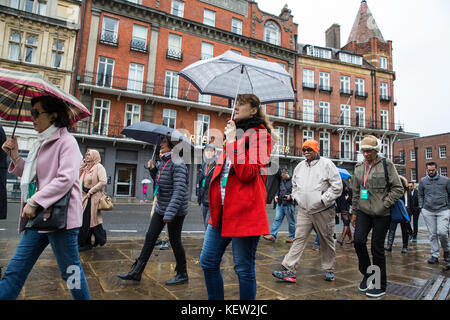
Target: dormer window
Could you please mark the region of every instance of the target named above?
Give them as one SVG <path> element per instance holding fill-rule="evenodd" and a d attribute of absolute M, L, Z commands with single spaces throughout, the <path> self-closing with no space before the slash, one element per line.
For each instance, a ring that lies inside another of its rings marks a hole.
<path fill-rule="evenodd" d="M 311 46 L 307 46 L 307 55 L 313 56 L 315 57 L 322 58 L 331 59 L 331 50 L 328 50 L 328 49 Z"/>
<path fill-rule="evenodd" d="M 265 24 L 264 29 L 264 39 L 265 41 L 275 45 L 280 45 L 281 41 L 281 31 L 279 26 L 273 21 L 269 21 Z"/>
<path fill-rule="evenodd" d="M 340 52 L 339 55 L 339 60 L 343 62 L 360 65 L 362 65 L 362 57 L 360 56 L 342 52 Z"/>

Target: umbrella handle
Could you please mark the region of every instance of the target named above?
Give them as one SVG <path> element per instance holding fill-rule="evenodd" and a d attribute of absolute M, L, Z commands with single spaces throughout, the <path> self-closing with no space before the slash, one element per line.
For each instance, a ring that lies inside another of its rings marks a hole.
<path fill-rule="evenodd" d="M 25 96 L 28 88 L 28 86 L 25 86 L 25 90 L 22 99 L 19 109 L 19 110 L 14 127 L 12 135 L 13 136 L 10 138 L 14 138 L 15 133 L 18 123 L 20 115 L 21 110 L 23 105 Z M 17 100 L 22 90 L 22 87 L 18 94 L 16 101 L 17 103 Z"/>
<path fill-rule="evenodd" d="M 241 68 L 241 73 L 239 78 L 238 85 L 234 101 L 232 113 L 231 118 L 232 121 L 234 117 L 235 108 L 236 104 L 237 96 L 239 92 L 240 86 L 241 81 L 244 70 L 244 65 L 242 65 Z"/>

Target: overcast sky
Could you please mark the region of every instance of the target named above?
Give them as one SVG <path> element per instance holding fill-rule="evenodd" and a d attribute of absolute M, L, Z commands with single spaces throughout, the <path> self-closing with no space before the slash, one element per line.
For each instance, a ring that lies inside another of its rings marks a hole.
<path fill-rule="evenodd" d="M 396 79 L 394 83 L 394 98 L 397 102 L 394 121 L 404 123 L 405 131 L 418 133 L 422 136 L 450 132 L 450 61 L 450 0 L 367 0 L 368 5 L 379 28 L 385 40 L 393 40 L 393 67 L 396 74 Z M 286 2 L 298 26 L 298 39 L 300 43 L 325 46 L 325 30 L 334 23 L 338 23 L 341 27 L 341 46 L 345 46 L 362 0 L 284 0 L 280 1 L 268 0 L 256 0 L 260 9 L 266 12 L 278 15 Z"/>

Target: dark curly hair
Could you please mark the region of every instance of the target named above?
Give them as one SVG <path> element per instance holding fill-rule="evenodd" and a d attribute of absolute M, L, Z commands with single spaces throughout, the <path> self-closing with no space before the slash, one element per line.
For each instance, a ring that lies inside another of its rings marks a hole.
<path fill-rule="evenodd" d="M 40 97 L 35 97 L 31 99 L 31 104 L 33 107 L 36 103 L 41 102 L 41 107 L 49 114 L 53 113 L 57 113 L 57 116 L 53 123 L 55 126 L 60 128 L 65 127 L 70 127 L 70 120 L 68 112 L 69 111 L 67 105 L 60 99 L 56 97 L 52 96 L 38 96 Z"/>

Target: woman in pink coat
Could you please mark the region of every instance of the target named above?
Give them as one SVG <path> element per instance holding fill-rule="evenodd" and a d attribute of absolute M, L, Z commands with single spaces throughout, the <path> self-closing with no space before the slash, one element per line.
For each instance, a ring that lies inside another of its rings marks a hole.
<path fill-rule="evenodd" d="M 39 257 L 46 247 L 50 244 L 59 266 L 62 278 L 66 281 L 74 299 L 91 299 L 86 279 L 79 259 L 77 241 L 79 229 L 82 223 L 81 191 L 78 174 L 82 156 L 75 138 L 68 132 L 67 128 L 70 124 L 67 107 L 61 100 L 48 96 L 31 99 L 34 129 L 38 132 L 38 137 L 26 159 L 20 157 L 16 138 L 10 138 L 3 144 L 2 149 L 8 154 L 12 161 L 8 171 L 21 178 L 21 188 L 22 210 L 19 225 L 19 232 L 23 232 L 15 253 L 8 264 L 0 284 L 0 299 L 17 299 L 28 275 Z M 34 218 L 38 207 L 49 208 L 70 191 L 70 198 L 67 213 L 66 229 L 50 232 L 41 232 L 24 228 L 28 220 Z"/>
<path fill-rule="evenodd" d="M 78 240 L 79 246 L 79 252 L 92 249 L 92 244 L 91 239 L 93 234 L 95 239 L 93 247 L 98 245 L 103 246 L 106 242 L 107 238 L 106 233 L 102 226 L 103 222 L 101 212 L 98 208 L 100 200 L 103 195 L 107 180 L 106 171 L 101 162 L 101 158 L 99 152 L 94 149 L 88 149 L 85 154 L 85 158 L 82 162 L 80 170 L 80 180 L 82 187 L 83 221 Z"/>

